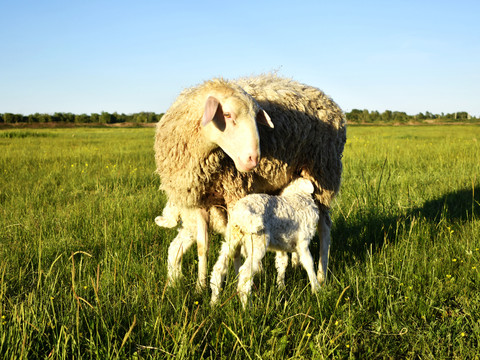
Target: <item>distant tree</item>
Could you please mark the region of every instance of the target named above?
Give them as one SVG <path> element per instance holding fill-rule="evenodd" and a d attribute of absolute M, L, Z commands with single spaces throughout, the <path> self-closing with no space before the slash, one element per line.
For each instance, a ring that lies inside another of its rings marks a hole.
<path fill-rule="evenodd" d="M 421 112 L 415 116 L 416 120 L 422 121 L 426 119 L 426 116 Z"/>
<path fill-rule="evenodd" d="M 346 113 L 347 121 L 356 122 L 360 122 L 360 118 L 361 110 L 356 109 L 352 109 L 351 111 Z"/>
<path fill-rule="evenodd" d="M 393 121 L 396 122 L 400 123 L 404 123 L 408 122 L 409 118 L 407 114 L 404 112 L 400 112 L 396 111 L 392 113 L 393 119 Z"/>
<path fill-rule="evenodd" d="M 99 117 L 99 123 L 103 124 L 107 124 L 111 123 L 111 118 L 112 118 L 111 114 L 110 114 L 106 112 L 102 112 Z"/>
<path fill-rule="evenodd" d="M 90 117 L 86 114 L 82 114 L 78 115 L 75 115 L 74 120 L 75 123 L 89 123 L 90 121 Z"/>
<path fill-rule="evenodd" d="M 3 118 L 5 123 L 18 123 L 23 121 L 23 115 L 20 114 L 6 113 L 3 116 Z"/>
<path fill-rule="evenodd" d="M 143 112 L 138 113 L 134 114 L 133 118 L 135 123 L 146 123 L 148 119 L 147 113 Z"/>
<path fill-rule="evenodd" d="M 100 115 L 96 113 L 91 113 L 90 117 L 90 121 L 93 123 L 99 123 L 100 121 L 99 119 Z"/>
<path fill-rule="evenodd" d="M 8 124 L 9 123 L 13 123 L 13 114 L 11 113 L 4 113 L 4 123 Z"/>
<path fill-rule="evenodd" d="M 74 123 L 75 121 L 75 115 L 72 113 L 58 113 L 58 112 L 54 114 L 52 119 L 53 121 L 70 123 Z"/>
<path fill-rule="evenodd" d="M 124 114 L 125 113 L 119 114 L 115 112 L 113 115 L 115 119 L 115 122 L 120 123 L 124 123 L 129 121 L 129 119 L 128 115 Z"/>
<path fill-rule="evenodd" d="M 391 122 L 393 119 L 392 111 L 388 110 L 386 110 L 381 114 L 381 118 L 383 122 Z"/>

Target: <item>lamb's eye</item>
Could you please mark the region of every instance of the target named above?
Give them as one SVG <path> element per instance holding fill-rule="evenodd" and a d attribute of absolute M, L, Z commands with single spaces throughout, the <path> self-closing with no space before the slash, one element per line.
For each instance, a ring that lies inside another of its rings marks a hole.
<path fill-rule="evenodd" d="M 231 118 L 231 114 L 227 112 L 228 113 L 224 113 L 224 117 L 227 118 Z"/>

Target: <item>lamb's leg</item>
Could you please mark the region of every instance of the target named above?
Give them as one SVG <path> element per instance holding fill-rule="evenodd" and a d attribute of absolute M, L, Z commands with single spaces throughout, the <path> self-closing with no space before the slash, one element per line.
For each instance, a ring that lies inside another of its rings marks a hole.
<path fill-rule="evenodd" d="M 168 251 L 168 258 L 167 262 L 168 272 L 169 286 L 173 283 L 179 278 L 181 277 L 181 263 L 183 255 L 192 245 L 195 241 L 193 234 L 185 228 L 181 227 L 177 235 L 170 245 Z"/>
<path fill-rule="evenodd" d="M 217 302 L 225 276 L 227 272 L 229 259 L 238 251 L 239 246 L 228 241 L 223 241 L 222 245 L 218 259 L 213 268 L 210 280 L 210 285 L 212 293 L 211 304 L 215 304 Z"/>
<path fill-rule="evenodd" d="M 297 251 L 299 256 L 299 260 L 302 265 L 307 272 L 310 282 L 313 293 L 317 292 L 320 288 L 320 283 L 319 283 L 315 274 L 314 263 L 313 258 L 309 250 L 308 246 L 308 242 L 304 240 L 300 240 L 297 246 Z"/>
<path fill-rule="evenodd" d="M 259 241 L 255 241 L 256 236 L 252 235 L 252 244 L 250 244 L 248 240 L 246 246 L 251 248 L 247 248 L 247 257 L 244 263 L 239 270 L 238 289 L 239 295 L 243 308 L 245 308 L 247 303 L 249 294 L 250 294 L 253 283 L 253 279 L 255 274 L 261 269 L 261 262 L 264 257 L 266 253 L 266 246 L 262 236 L 262 239 Z"/>
<path fill-rule="evenodd" d="M 291 263 L 292 267 L 297 267 L 299 264 L 298 254 L 297 252 L 293 252 L 291 255 Z"/>
<path fill-rule="evenodd" d="M 237 246 L 236 250 L 233 256 L 233 260 L 234 266 L 235 274 L 238 275 L 239 269 L 241 267 L 242 263 L 241 264 L 242 256 L 242 248 L 241 246 Z"/>
<path fill-rule="evenodd" d="M 287 252 L 281 251 L 276 251 L 275 264 L 277 271 L 277 285 L 280 289 L 285 287 L 285 281 L 284 283 L 286 269 L 288 265 L 288 256 Z"/>
<path fill-rule="evenodd" d="M 331 238 L 330 239 L 331 222 L 330 217 L 328 213 L 321 213 L 320 218 L 318 224 L 318 232 L 320 243 L 319 266 L 318 264 L 317 279 L 320 284 L 326 281 L 327 277 L 327 270 L 328 264 L 329 250 Z"/>
<path fill-rule="evenodd" d="M 208 213 L 203 209 L 198 209 L 196 214 L 197 222 L 197 241 L 198 263 L 198 273 L 197 290 L 202 290 L 206 286 L 207 270 L 207 256 L 209 243 L 208 242 Z"/>

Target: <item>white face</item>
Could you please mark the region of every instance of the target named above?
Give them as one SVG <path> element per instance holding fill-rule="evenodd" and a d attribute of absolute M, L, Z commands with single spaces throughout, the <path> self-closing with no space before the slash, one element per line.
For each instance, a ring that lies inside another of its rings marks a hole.
<path fill-rule="evenodd" d="M 242 172 L 251 171 L 257 166 L 260 160 L 260 144 L 256 119 L 257 117 L 256 110 L 262 112 L 262 117 L 271 120 L 263 110 L 256 107 L 252 107 L 245 104 L 239 99 L 234 97 L 230 97 L 221 102 L 217 99 L 213 97 L 209 97 L 206 102 L 204 118 L 202 122 L 206 136 L 212 142 L 216 144 L 223 149 L 228 156 L 233 160 L 237 169 Z"/>

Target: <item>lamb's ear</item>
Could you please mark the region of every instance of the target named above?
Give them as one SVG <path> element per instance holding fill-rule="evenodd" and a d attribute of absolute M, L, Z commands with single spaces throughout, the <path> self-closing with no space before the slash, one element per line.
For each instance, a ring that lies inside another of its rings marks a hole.
<path fill-rule="evenodd" d="M 209 122 L 213 120 L 217 112 L 217 110 L 220 104 L 219 100 L 212 96 L 209 96 L 206 101 L 205 106 L 203 117 L 201 124 L 202 126 L 206 126 Z"/>
<path fill-rule="evenodd" d="M 300 178 L 303 191 L 304 191 L 310 194 L 314 193 L 314 186 L 311 181 L 303 178 Z"/>
<path fill-rule="evenodd" d="M 256 120 L 258 124 L 259 124 L 271 127 L 269 128 L 274 128 L 274 125 L 270 117 L 266 111 L 262 109 L 261 108 L 259 112 L 258 112 Z"/>

